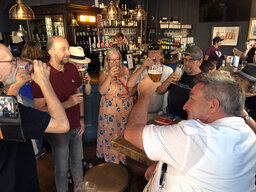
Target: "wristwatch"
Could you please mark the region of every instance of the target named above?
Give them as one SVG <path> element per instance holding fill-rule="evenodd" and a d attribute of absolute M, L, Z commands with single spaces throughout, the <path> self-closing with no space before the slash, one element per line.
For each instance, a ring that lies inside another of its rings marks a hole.
<path fill-rule="evenodd" d="M 250 119 L 250 117 L 251 116 L 247 115 L 242 118 L 246 121 Z"/>

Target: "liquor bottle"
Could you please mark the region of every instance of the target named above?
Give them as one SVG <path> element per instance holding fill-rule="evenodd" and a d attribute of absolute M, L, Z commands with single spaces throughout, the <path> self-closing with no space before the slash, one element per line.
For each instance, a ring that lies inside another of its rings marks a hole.
<path fill-rule="evenodd" d="M 124 10 L 125 14 L 125 26 L 129 25 L 128 24 L 129 14 L 128 8 L 127 10 L 127 6 L 125 3 L 125 9 L 124 7 L 125 11 Z"/>

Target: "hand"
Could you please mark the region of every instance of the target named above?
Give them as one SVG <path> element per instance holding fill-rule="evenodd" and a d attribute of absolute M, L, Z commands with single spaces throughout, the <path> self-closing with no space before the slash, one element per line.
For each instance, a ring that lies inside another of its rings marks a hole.
<path fill-rule="evenodd" d="M 86 74 L 85 72 L 84 79 L 85 77 L 85 82 L 89 82 L 86 84 L 89 84 L 91 79 L 88 72 Z"/>
<path fill-rule="evenodd" d="M 109 74 L 111 78 L 116 77 L 117 77 L 120 72 L 120 68 L 115 66 L 111 68 L 109 72 Z"/>
<path fill-rule="evenodd" d="M 252 97 L 256 95 L 256 93 L 245 92 L 245 97 L 247 98 L 248 97 Z"/>
<path fill-rule="evenodd" d="M 32 77 L 33 81 L 35 81 L 39 86 L 44 83 L 48 82 L 49 84 L 50 68 L 51 67 L 49 67 L 44 63 L 42 61 L 34 60 L 33 63 L 34 68 L 33 70 Z"/>
<path fill-rule="evenodd" d="M 127 99 L 132 96 L 132 93 L 130 91 L 129 93 L 121 94 L 120 93 L 120 98 L 125 99 Z"/>
<path fill-rule="evenodd" d="M 69 103 L 69 106 L 74 106 L 83 102 L 83 94 L 81 93 L 76 93 L 76 94 L 69 96 L 69 97 L 65 102 Z"/>
<path fill-rule="evenodd" d="M 154 63 L 152 59 L 150 58 L 148 58 L 144 60 L 142 64 L 142 65 L 144 68 L 148 67 L 152 67 L 150 66 L 154 65 Z"/>
<path fill-rule="evenodd" d="M 80 123 L 81 127 L 78 133 L 79 137 L 80 136 L 84 133 L 85 129 L 84 118 L 80 118 Z"/>
<path fill-rule="evenodd" d="M 169 79 L 167 79 L 169 83 L 176 84 L 179 80 L 179 78 L 177 74 L 173 72 L 168 78 Z"/>
<path fill-rule="evenodd" d="M 251 40 L 247 43 L 246 47 L 248 50 L 252 48 L 254 45 L 254 41 L 251 41 Z"/>
<path fill-rule="evenodd" d="M 22 86 L 26 83 L 31 81 L 32 80 L 32 76 L 30 75 L 26 69 L 19 69 L 16 75 L 16 83 L 18 83 Z"/>
<path fill-rule="evenodd" d="M 161 84 L 161 82 L 154 83 L 149 77 L 146 73 L 146 76 L 145 74 L 140 84 L 139 85 L 139 90 L 140 94 L 148 94 L 152 95 Z"/>
<path fill-rule="evenodd" d="M 148 167 L 144 175 L 147 181 L 149 181 L 153 174 L 157 165 L 157 162 L 153 164 Z"/>

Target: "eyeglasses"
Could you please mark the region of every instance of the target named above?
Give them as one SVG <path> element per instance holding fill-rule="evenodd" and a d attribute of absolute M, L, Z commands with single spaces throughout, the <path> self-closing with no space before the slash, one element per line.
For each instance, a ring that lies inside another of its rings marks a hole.
<path fill-rule="evenodd" d="M 17 58 L 13 58 L 12 60 L 8 61 L 0 61 L 0 63 L 3 63 L 8 62 L 12 64 L 13 65 L 17 66 Z"/>
<path fill-rule="evenodd" d="M 108 59 L 109 64 L 110 63 L 119 62 L 120 61 L 119 57 L 118 59 Z"/>
<path fill-rule="evenodd" d="M 161 49 L 159 45 L 149 45 L 148 47 L 148 51 L 159 50 Z"/>

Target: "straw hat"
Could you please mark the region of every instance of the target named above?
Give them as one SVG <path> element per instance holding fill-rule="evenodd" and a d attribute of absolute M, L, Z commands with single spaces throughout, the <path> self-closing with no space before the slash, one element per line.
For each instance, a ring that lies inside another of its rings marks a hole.
<path fill-rule="evenodd" d="M 69 61 L 82 64 L 89 63 L 91 62 L 91 59 L 86 57 L 85 58 L 85 54 L 83 48 L 80 46 L 73 47 L 75 46 L 70 46 L 70 56 Z"/>

